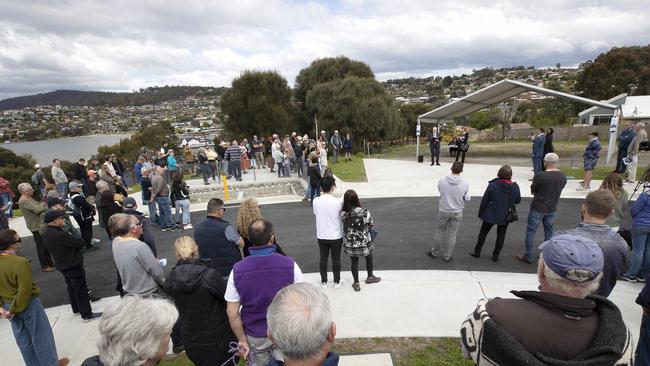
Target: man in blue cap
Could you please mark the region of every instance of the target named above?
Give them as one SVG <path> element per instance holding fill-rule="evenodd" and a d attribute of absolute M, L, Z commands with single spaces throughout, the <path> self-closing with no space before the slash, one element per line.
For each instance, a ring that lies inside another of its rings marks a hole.
<path fill-rule="evenodd" d="M 632 365 L 633 344 L 631 336 L 616 305 L 604 297 L 589 295 L 599 287 L 604 265 L 604 255 L 597 243 L 583 237 L 568 234 L 555 236 L 542 244 L 537 274 L 540 291 L 511 291 L 518 298 L 510 299 L 482 299 L 461 326 L 461 346 L 466 357 L 479 364 L 508 365 L 559 364 L 580 358 L 581 365 Z"/>

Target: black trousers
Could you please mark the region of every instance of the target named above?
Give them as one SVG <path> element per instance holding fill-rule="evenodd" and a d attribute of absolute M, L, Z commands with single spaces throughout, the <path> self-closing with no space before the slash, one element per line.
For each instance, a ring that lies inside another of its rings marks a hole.
<path fill-rule="evenodd" d="M 89 249 L 92 247 L 91 242 L 93 235 L 92 225 L 92 221 L 88 220 L 76 220 L 79 225 L 81 236 L 84 241 L 86 244 L 86 248 Z"/>
<path fill-rule="evenodd" d="M 626 166 L 623 161 L 624 159 L 627 155 L 627 149 L 618 149 L 617 154 L 617 164 L 615 170 L 615 172 L 620 173 L 624 173 L 626 169 Z"/>
<path fill-rule="evenodd" d="M 54 261 L 48 249 L 44 246 L 42 237 L 39 232 L 32 232 L 33 236 L 36 246 L 37 254 L 38 258 L 41 268 L 52 267 L 54 266 Z"/>
<path fill-rule="evenodd" d="M 78 266 L 62 271 L 61 272 L 65 280 L 69 299 L 74 314 L 75 313 L 79 313 L 84 318 L 89 317 L 92 313 L 91 305 L 89 300 L 85 272 L 83 266 Z"/>
<path fill-rule="evenodd" d="M 459 161 L 459 158 L 461 158 L 461 163 L 463 163 L 464 165 L 465 159 L 466 151 L 461 151 L 461 149 L 457 149 L 456 152 L 455 161 Z M 462 159 L 461 157 L 462 154 Z"/>
<path fill-rule="evenodd" d="M 504 225 L 497 225 L 497 235 L 493 256 L 498 257 L 503 247 L 508 225 L 508 224 Z M 481 226 L 477 242 L 475 247 L 474 252 L 480 254 L 480 253 L 485 242 L 487 236 L 494 224 L 483 222 L 482 226 Z"/>
<path fill-rule="evenodd" d="M 351 270 L 353 277 L 355 283 L 359 283 L 359 272 L 358 268 L 359 264 L 359 257 L 350 257 L 351 261 Z M 366 265 L 367 276 L 370 277 L 373 275 L 373 254 L 368 254 L 370 255 L 364 256 Z"/>
<path fill-rule="evenodd" d="M 321 282 L 326 283 L 328 282 L 327 273 L 327 269 L 330 252 L 331 250 L 332 268 L 335 284 L 340 282 L 341 259 L 340 257 L 342 245 L 342 238 L 340 239 L 332 240 L 318 239 L 317 238 L 320 252 L 320 257 L 319 266 L 321 278 Z"/>
<path fill-rule="evenodd" d="M 431 163 L 439 164 L 440 152 L 440 145 L 438 144 L 433 144 L 435 145 L 430 145 L 431 161 Z"/>

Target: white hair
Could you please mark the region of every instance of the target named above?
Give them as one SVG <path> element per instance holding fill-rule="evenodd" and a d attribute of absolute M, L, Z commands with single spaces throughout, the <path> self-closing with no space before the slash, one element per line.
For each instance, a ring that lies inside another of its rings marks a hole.
<path fill-rule="evenodd" d="M 566 278 L 554 272 L 549 266 L 544 263 L 544 275 L 550 288 L 562 293 L 579 295 L 580 298 L 584 298 L 588 295 L 595 292 L 598 288 L 602 277 L 602 272 L 590 280 L 587 279 L 593 277 L 593 272 L 586 270 L 576 269 L 568 271 L 566 275 L 568 278 Z M 543 253 L 540 253 L 540 262 L 544 262 Z M 575 280 L 567 279 L 569 278 L 574 278 Z"/>
<path fill-rule="evenodd" d="M 268 309 L 267 314 L 268 329 L 273 341 L 288 359 L 297 360 L 306 360 L 318 356 L 327 340 L 332 323 L 332 319 L 329 300 L 323 291 L 309 283 L 297 283 L 286 287 L 277 294 Z"/>
<path fill-rule="evenodd" d="M 104 180 L 100 180 L 96 182 L 96 188 L 101 191 L 101 190 L 105 189 L 109 189 L 110 188 L 107 182 L 103 181 Z"/>
<path fill-rule="evenodd" d="M 32 186 L 28 183 L 21 183 L 17 186 L 18 191 L 22 194 L 28 190 L 32 188 Z"/>
<path fill-rule="evenodd" d="M 134 295 L 127 295 L 118 303 L 111 306 L 104 311 L 98 328 L 101 336 L 97 344 L 100 360 L 104 366 L 142 365 L 157 355 L 161 346 L 162 339 L 171 333 L 172 329 L 178 318 L 178 312 L 174 304 L 168 300 L 160 298 L 145 298 Z"/>
<path fill-rule="evenodd" d="M 543 161 L 550 163 L 555 164 L 559 162 L 559 156 L 555 153 L 547 153 L 544 157 Z"/>

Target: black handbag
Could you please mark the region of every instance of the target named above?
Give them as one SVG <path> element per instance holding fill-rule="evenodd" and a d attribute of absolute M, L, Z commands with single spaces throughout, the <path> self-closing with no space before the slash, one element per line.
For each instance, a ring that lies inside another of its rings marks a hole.
<path fill-rule="evenodd" d="M 511 203 L 507 212 L 505 220 L 507 224 L 514 222 L 518 220 L 518 213 L 516 209 L 516 205 L 515 205 Z"/>

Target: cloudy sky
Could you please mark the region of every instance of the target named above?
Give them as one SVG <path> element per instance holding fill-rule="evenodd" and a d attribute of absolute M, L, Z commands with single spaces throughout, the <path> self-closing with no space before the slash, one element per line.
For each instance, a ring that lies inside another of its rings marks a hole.
<path fill-rule="evenodd" d="M 380 80 L 401 77 L 458 74 L 477 68 L 522 65 L 528 66 L 577 65 L 615 46 L 643 45 L 650 42 L 650 0 L 585 1 L 581 0 L 508 1 L 458 0 L 379 0 L 283 1 L 279 0 L 97 1 L 0 0 L 0 99 L 60 89 L 127 91 L 154 85 L 199 85 L 228 86 L 244 69 L 277 70 L 292 84 L 298 72 L 316 58 L 343 55 L 368 63 Z"/>

